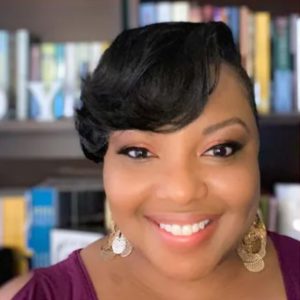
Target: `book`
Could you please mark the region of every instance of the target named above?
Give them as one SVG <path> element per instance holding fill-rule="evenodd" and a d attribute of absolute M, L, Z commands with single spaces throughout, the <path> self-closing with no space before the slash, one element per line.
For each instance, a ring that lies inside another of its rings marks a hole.
<path fill-rule="evenodd" d="M 157 22 L 156 8 L 156 4 L 153 2 L 141 2 L 139 8 L 139 25 L 141 26 L 145 26 L 151 24 L 153 24 Z"/>
<path fill-rule="evenodd" d="M 33 268 L 48 266 L 50 263 L 50 233 L 53 228 L 74 228 L 98 226 L 104 228 L 104 194 L 99 183 L 99 178 L 96 182 L 73 178 L 67 179 L 60 179 L 54 180 L 49 179 L 38 186 L 32 188 L 27 192 L 28 206 L 28 247 L 32 253 L 32 264 Z"/>
<path fill-rule="evenodd" d="M 0 228 L 2 228 L 2 239 L 1 243 L 2 247 L 12 248 L 21 257 L 18 260 L 17 270 L 18 274 L 23 274 L 28 271 L 28 263 L 27 259 L 28 254 L 26 242 L 26 224 L 27 220 L 26 203 L 26 199 L 24 193 L 11 191 L 7 193 L 2 192 L 0 196 L 1 208 L 1 223 Z"/>
<path fill-rule="evenodd" d="M 299 111 L 297 103 L 297 94 L 299 89 L 300 89 L 298 85 L 297 84 L 297 77 L 298 73 L 297 66 L 297 46 L 298 40 L 300 40 L 299 36 L 299 32 L 297 36 L 297 19 L 300 18 L 300 15 L 296 14 L 291 14 L 289 17 L 289 29 L 290 27 L 289 34 L 289 45 L 291 56 L 292 66 L 293 72 L 292 76 L 293 76 L 292 80 L 293 88 L 292 95 L 293 93 L 292 99 L 293 97 L 293 111 L 295 112 Z M 298 48 L 300 46 L 300 42 L 299 41 L 299 45 Z"/>
<path fill-rule="evenodd" d="M 164 22 L 171 22 L 172 20 L 172 5 L 170 1 L 161 1 L 156 4 L 157 16 L 157 23 Z"/>
<path fill-rule="evenodd" d="M 202 18 L 203 22 L 208 22 L 213 21 L 213 16 L 214 6 L 207 4 L 202 6 Z"/>
<path fill-rule="evenodd" d="M 258 112 L 262 114 L 267 114 L 271 112 L 270 93 L 271 69 L 271 56 L 270 41 L 271 37 L 270 28 L 270 12 L 257 12 L 254 14 L 255 28 L 255 32 L 254 47 L 255 51 L 254 56 L 254 73 L 255 95 Z"/>
<path fill-rule="evenodd" d="M 237 46 L 238 49 L 239 45 L 239 40 L 240 22 L 240 12 L 238 7 L 236 6 L 229 6 L 228 8 L 227 6 L 228 16 L 228 25 L 230 28 L 232 32 L 234 41 Z"/>
<path fill-rule="evenodd" d="M 274 18 L 272 23 L 273 27 L 273 64 L 272 62 L 273 72 L 273 111 L 279 113 L 288 113 L 292 112 L 293 108 L 293 76 L 291 62 L 291 56 L 289 36 L 289 20 L 287 16 L 278 16 Z"/>
<path fill-rule="evenodd" d="M 71 42 L 67 42 L 65 45 L 66 73 L 64 86 L 65 96 L 64 117 L 70 117 L 74 116 L 74 107 L 79 95 L 77 80 L 77 76 L 76 53 L 76 43 Z"/>
<path fill-rule="evenodd" d="M 275 184 L 275 195 L 278 201 L 279 219 L 279 229 L 278 227 L 280 233 L 291 237 L 296 239 L 300 241 L 300 184 L 294 183 L 295 184 L 280 183 Z"/>
<path fill-rule="evenodd" d="M 101 231 L 101 228 L 88 228 L 84 230 L 69 229 L 53 228 L 50 233 L 50 263 L 51 265 L 59 262 L 65 259 L 74 251 L 78 249 L 81 249 L 85 247 L 89 244 L 105 236 Z"/>
<path fill-rule="evenodd" d="M 240 50 L 242 64 L 246 71 L 249 77 L 253 79 L 254 75 L 254 60 L 253 62 L 254 56 L 254 36 L 255 32 L 254 19 L 253 12 L 246 6 L 241 6 L 240 9 L 240 15 L 239 13 L 240 18 L 239 41 L 238 45 Z"/>
<path fill-rule="evenodd" d="M 15 60 L 16 58 L 15 67 L 15 99 L 16 103 L 15 107 L 16 111 L 15 114 L 17 120 L 24 120 L 28 119 L 29 115 L 29 99 L 28 82 L 29 76 L 30 54 L 30 48 L 32 44 L 39 42 L 38 38 L 34 36 L 26 29 L 18 29 L 15 34 Z"/>
<path fill-rule="evenodd" d="M 55 53 L 56 73 L 55 80 L 59 82 L 60 82 L 60 87 L 54 97 L 53 107 L 54 113 L 54 118 L 57 119 L 64 117 L 64 83 L 66 70 L 65 61 L 65 44 L 63 43 L 56 43 L 55 46 Z"/>
<path fill-rule="evenodd" d="M 9 32 L 5 30 L 0 30 L 0 85 L 0 120 L 8 117 L 9 97 L 10 76 L 9 57 L 9 51 L 10 51 L 9 47 L 10 43 L 9 38 Z"/>
<path fill-rule="evenodd" d="M 192 1 L 190 6 L 189 17 L 189 21 L 192 22 L 203 22 L 202 12 L 202 8 L 198 2 L 196 1 Z"/>
<path fill-rule="evenodd" d="M 41 80 L 41 56 L 40 45 L 36 44 L 31 47 L 30 54 L 30 68 L 29 81 L 32 82 L 40 82 Z M 29 96 L 30 105 L 29 112 L 30 119 L 37 119 L 40 113 L 40 110 L 38 101 L 33 93 L 30 93 Z"/>
<path fill-rule="evenodd" d="M 220 21 L 225 23 L 228 24 L 228 9 L 225 7 L 215 6 L 213 10 L 213 20 L 216 21 Z"/>
<path fill-rule="evenodd" d="M 171 17 L 173 22 L 187 22 L 189 21 L 190 3 L 186 1 L 174 1 L 176 2 L 172 2 L 171 9 Z"/>
<path fill-rule="evenodd" d="M 123 28 L 126 29 L 130 29 L 138 27 L 139 23 L 139 0 L 124 0 L 123 2 L 122 0 L 123 8 L 122 6 L 123 16 Z"/>

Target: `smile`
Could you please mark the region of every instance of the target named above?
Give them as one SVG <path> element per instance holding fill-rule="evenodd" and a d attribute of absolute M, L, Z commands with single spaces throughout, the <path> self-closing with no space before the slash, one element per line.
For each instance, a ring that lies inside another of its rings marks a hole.
<path fill-rule="evenodd" d="M 170 233 L 175 236 L 189 236 L 202 230 L 211 222 L 209 221 L 211 220 L 207 219 L 197 223 L 183 225 L 175 224 L 168 224 L 160 223 L 159 226 L 162 229 L 169 233 Z"/>

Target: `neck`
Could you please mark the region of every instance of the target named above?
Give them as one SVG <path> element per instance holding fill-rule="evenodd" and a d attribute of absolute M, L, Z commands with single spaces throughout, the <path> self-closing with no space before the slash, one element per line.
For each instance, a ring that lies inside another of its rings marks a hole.
<path fill-rule="evenodd" d="M 130 256 L 123 260 L 124 266 L 129 274 L 129 278 L 136 287 L 151 299 L 159 299 L 163 300 L 168 299 L 172 299 L 199 300 L 199 295 L 203 295 L 203 299 L 211 299 L 216 298 L 216 291 L 222 291 L 221 299 L 225 291 L 233 285 L 245 275 L 245 270 L 240 260 L 234 250 L 230 253 L 210 272 L 204 275 L 200 275 L 196 278 L 173 278 L 164 274 L 158 269 L 157 269 L 141 254 L 136 249 Z"/>

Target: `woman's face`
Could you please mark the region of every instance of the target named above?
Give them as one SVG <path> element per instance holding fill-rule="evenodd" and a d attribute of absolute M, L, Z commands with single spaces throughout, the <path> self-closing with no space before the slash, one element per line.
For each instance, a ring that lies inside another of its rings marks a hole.
<path fill-rule="evenodd" d="M 230 68 L 224 65 L 221 70 L 220 79 L 203 112 L 196 120 L 183 128 L 171 133 L 157 133 L 134 130 L 117 131 L 112 133 L 109 140 L 109 145 L 104 161 L 104 185 L 114 221 L 132 244 L 135 250 L 131 255 L 140 256 L 165 275 L 179 279 L 193 279 L 204 276 L 213 270 L 235 249 L 238 242 L 250 226 L 255 216 L 260 192 L 259 184 L 258 147 L 258 134 L 253 114 L 247 100 L 245 91 L 235 74 Z"/>

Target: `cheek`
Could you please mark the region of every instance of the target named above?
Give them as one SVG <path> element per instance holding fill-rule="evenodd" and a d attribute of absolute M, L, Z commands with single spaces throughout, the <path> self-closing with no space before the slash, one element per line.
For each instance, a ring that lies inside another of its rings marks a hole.
<path fill-rule="evenodd" d="M 147 178 L 146 176 L 141 179 L 141 174 L 137 175 L 136 172 L 129 172 L 127 167 L 118 160 L 107 157 L 104 161 L 103 176 L 103 181 L 104 187 L 114 221 L 122 228 L 122 223 L 128 223 L 128 217 L 132 217 L 133 214 L 137 214 L 143 202 L 148 185 Z"/>
<path fill-rule="evenodd" d="M 259 198 L 260 190 L 260 179 L 258 167 L 257 165 L 250 166 L 243 166 L 232 168 L 226 168 L 226 167 L 219 171 L 217 175 L 215 174 L 209 182 L 211 191 L 214 191 L 220 195 L 220 198 L 224 200 L 224 204 L 233 210 L 242 208 L 249 209 L 252 205 L 256 205 Z"/>

